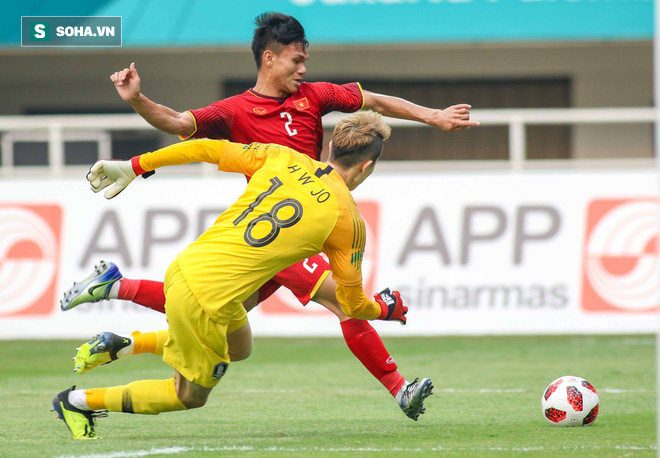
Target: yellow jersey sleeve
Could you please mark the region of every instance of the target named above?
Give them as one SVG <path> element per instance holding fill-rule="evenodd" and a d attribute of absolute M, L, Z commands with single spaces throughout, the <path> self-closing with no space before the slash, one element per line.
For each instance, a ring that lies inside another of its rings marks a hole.
<path fill-rule="evenodd" d="M 146 172 L 151 171 L 164 166 L 179 165 L 197 162 L 204 162 L 218 165 L 218 169 L 222 171 L 241 173 L 251 177 L 258 169 L 262 167 L 269 155 L 278 150 L 279 146 L 255 143 L 248 145 L 231 142 L 227 140 L 219 140 L 201 139 L 179 143 L 139 156 L 139 166 Z"/>
<path fill-rule="evenodd" d="M 361 266 L 366 242 L 366 230 L 365 225 L 350 194 L 346 192 L 345 200 L 340 205 L 338 222 L 326 240 L 324 247 L 324 251 L 328 256 L 330 263 L 333 277 L 337 283 L 336 293 L 343 310 L 348 315 L 355 318 L 372 320 L 378 318 L 382 312 L 379 304 L 368 299 L 363 291 Z"/>
<path fill-rule="evenodd" d="M 345 286 L 337 283 L 336 294 L 344 312 L 351 317 L 366 320 L 376 320 L 381 314 L 381 306 L 377 303 L 368 299 L 365 295 L 362 285 L 351 287 Z"/>

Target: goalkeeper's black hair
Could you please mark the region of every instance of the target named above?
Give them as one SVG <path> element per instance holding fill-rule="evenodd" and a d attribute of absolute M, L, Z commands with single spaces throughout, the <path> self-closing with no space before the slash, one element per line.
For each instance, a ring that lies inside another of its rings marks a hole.
<path fill-rule="evenodd" d="M 266 49 L 270 49 L 278 55 L 282 46 L 286 46 L 292 43 L 300 43 L 305 49 L 309 44 L 305 35 L 304 29 L 298 20 L 291 16 L 277 12 L 265 12 L 255 18 L 255 28 L 251 47 L 258 70 L 261 66 L 262 55 Z"/>

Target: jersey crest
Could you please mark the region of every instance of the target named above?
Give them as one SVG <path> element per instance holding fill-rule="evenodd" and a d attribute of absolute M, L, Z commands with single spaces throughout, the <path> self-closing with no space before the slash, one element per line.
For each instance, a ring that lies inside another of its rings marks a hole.
<path fill-rule="evenodd" d="M 310 105 L 308 100 L 305 96 L 304 98 L 293 101 L 294 105 L 295 106 L 297 110 L 305 110 L 310 108 Z"/>

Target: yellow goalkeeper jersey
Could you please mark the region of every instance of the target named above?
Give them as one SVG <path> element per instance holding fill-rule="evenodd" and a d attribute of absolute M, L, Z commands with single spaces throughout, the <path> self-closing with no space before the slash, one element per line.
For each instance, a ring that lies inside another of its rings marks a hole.
<path fill-rule="evenodd" d="M 362 285 L 361 264 L 366 242 L 366 230 L 350 192 L 343 179 L 331 166 L 314 160 L 289 148 L 272 144 L 238 144 L 223 140 L 195 140 L 173 145 L 139 157 L 139 165 L 146 172 L 163 166 L 199 162 L 215 163 L 221 171 L 242 173 L 250 178 L 247 189 L 239 199 L 217 219 L 215 223 L 177 257 L 183 275 L 200 304 L 214 320 L 223 321 L 231 315 L 229 307 L 238 306 L 278 272 L 287 267 L 322 251 L 328 255 L 333 275 L 338 284 L 337 297 L 348 316 L 365 319 L 377 319 L 381 312 L 380 304 L 366 298 Z"/>

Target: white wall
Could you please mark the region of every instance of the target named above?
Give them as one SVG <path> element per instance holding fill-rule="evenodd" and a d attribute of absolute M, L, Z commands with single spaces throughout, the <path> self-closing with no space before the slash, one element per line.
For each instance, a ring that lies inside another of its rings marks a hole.
<path fill-rule="evenodd" d="M 365 290 L 370 294 L 387 287 L 400 290 L 410 310 L 405 328 L 393 323 L 376 322 L 379 332 L 388 335 L 624 333 L 655 333 L 660 302 L 660 254 L 659 250 L 660 204 L 657 193 L 660 177 L 655 171 L 597 172 L 542 172 L 404 173 L 378 172 L 353 193 L 367 225 L 368 240 L 363 267 Z M 146 181 L 137 180 L 112 202 L 92 193 L 82 175 L 79 179 L 37 181 L 4 178 L 0 183 L 0 338 L 86 337 L 100 331 L 127 332 L 165 327 L 163 315 L 120 301 L 104 302 L 61 313 L 57 304 L 62 292 L 87 275 L 100 259 L 116 262 L 128 278 L 162 279 L 170 262 L 197 234 L 199 217 L 204 210 L 228 207 L 245 188 L 244 178 L 220 173 L 218 178 L 177 178 L 158 174 Z M 249 314 L 255 335 L 340 335 L 335 317 L 315 306 L 302 307 L 283 291 Z M 201 225 L 211 225 L 216 214 L 208 214 Z"/>

